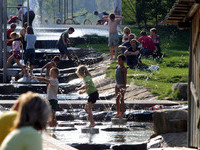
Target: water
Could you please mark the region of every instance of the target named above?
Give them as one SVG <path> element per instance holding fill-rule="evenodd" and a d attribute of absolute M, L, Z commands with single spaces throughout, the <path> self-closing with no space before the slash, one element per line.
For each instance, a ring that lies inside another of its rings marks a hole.
<path fill-rule="evenodd" d="M 75 32 L 72 34 L 68 36 L 71 38 L 83 37 L 85 35 L 95 35 L 108 37 L 109 35 L 109 33 L 107 29 L 89 28 L 75 28 Z M 54 32 L 47 31 L 43 31 L 41 28 L 40 30 L 36 30 L 36 33 L 35 33 L 37 37 L 37 40 L 58 40 L 62 32 L 58 30 L 56 32 L 56 28 Z M 64 29 L 65 30 L 68 28 Z"/>
<path fill-rule="evenodd" d="M 54 131 L 53 133 L 57 139 L 61 141 L 66 144 L 81 143 L 100 144 L 107 144 L 105 143 L 114 144 L 133 144 L 135 143 L 147 141 L 153 133 L 152 128 L 152 123 L 146 122 L 140 123 L 132 122 L 128 122 L 127 124 L 128 126 L 134 124 L 140 125 L 144 127 L 138 127 L 130 128 L 129 127 L 130 131 L 117 132 L 113 132 L 103 131 L 100 129 L 104 129 L 111 126 L 111 122 L 103 122 L 103 125 L 98 125 L 94 128 L 99 128 L 99 133 L 97 134 L 92 135 L 92 134 L 81 133 L 81 128 L 85 127 L 82 125 L 75 125 L 75 128 L 77 128 L 77 130 L 69 131 Z M 67 122 L 70 124 L 73 122 Z M 115 127 L 120 127 L 118 126 L 112 126 Z M 125 127 L 127 126 L 122 126 Z"/>

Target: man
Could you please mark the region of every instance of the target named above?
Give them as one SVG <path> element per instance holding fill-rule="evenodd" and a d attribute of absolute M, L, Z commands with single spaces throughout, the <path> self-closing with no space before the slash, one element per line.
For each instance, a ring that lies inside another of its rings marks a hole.
<path fill-rule="evenodd" d="M 32 27 L 32 23 L 35 17 L 35 14 L 33 10 L 29 8 L 29 22 L 28 21 L 28 13 L 27 8 L 22 8 L 23 5 L 19 4 L 17 10 L 18 8 L 18 16 L 19 20 L 21 20 L 24 28 L 26 22 L 28 22 L 30 27 L 31 25 Z M 22 18 L 23 15 L 23 20 Z"/>

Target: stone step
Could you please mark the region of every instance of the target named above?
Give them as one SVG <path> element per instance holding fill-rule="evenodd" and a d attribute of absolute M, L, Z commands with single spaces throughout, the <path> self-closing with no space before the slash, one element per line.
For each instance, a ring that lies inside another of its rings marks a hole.
<path fill-rule="evenodd" d="M 157 105 L 172 106 L 178 105 L 180 104 L 179 102 L 175 102 L 166 100 L 154 100 L 150 101 L 146 100 L 145 101 L 137 100 L 128 100 L 130 101 L 125 101 L 125 104 L 128 109 L 148 109 L 153 106 Z M 63 109 L 72 109 L 70 108 L 77 109 L 84 108 L 84 107 L 87 102 L 87 100 L 66 100 L 64 101 L 58 101 L 59 106 Z M 94 110 L 98 109 L 101 110 L 110 110 L 113 108 L 115 108 L 115 100 L 97 100 L 97 101 L 94 106 Z M 8 108 L 12 106 L 16 101 L 17 100 L 0 100 L 0 105 L 2 105 L 4 107 L 8 107 Z"/>
<path fill-rule="evenodd" d="M 25 93 L 29 91 L 35 92 L 38 93 L 45 94 L 47 89 L 46 86 L 46 84 L 36 83 L 34 84 L 0 84 L 0 90 L 2 95 L 6 94 L 7 95 L 12 95 L 14 93 L 19 93 L 17 94 Z M 59 89 L 58 93 L 60 94 L 65 93 L 71 92 L 69 91 L 74 91 L 77 86 L 76 85 L 72 85 L 61 83 L 63 84 L 59 84 L 60 91 Z"/>

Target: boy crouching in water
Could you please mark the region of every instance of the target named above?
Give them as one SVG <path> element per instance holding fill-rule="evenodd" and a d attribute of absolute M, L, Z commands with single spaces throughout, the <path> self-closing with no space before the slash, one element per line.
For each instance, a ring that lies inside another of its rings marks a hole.
<path fill-rule="evenodd" d="M 55 127 L 57 124 L 56 115 L 55 117 L 56 110 L 58 103 L 57 95 L 58 93 L 59 82 L 57 76 L 58 78 L 59 72 L 58 68 L 51 68 L 50 71 L 50 77 L 49 79 L 44 77 L 35 77 L 37 80 L 42 81 L 46 83 L 47 83 L 47 99 L 49 102 L 51 106 L 52 110 L 52 119 L 50 123 L 51 128 L 52 127 Z"/>
<path fill-rule="evenodd" d="M 118 118 L 123 118 L 124 116 L 125 110 L 124 97 L 126 89 L 127 75 L 127 69 L 124 65 L 126 59 L 125 55 L 122 54 L 118 56 L 118 63 L 115 73 L 115 79 L 116 83 L 115 90 L 116 102 L 117 110 L 117 114 L 113 117 L 117 118 L 120 117 Z"/>
<path fill-rule="evenodd" d="M 95 127 L 95 123 L 93 118 L 92 109 L 94 105 L 95 104 L 97 99 L 99 98 L 99 94 L 96 87 L 95 86 L 92 80 L 91 75 L 86 67 L 87 66 L 82 65 L 78 67 L 77 72 L 76 72 L 79 77 L 83 79 L 85 84 L 80 87 L 81 88 L 76 88 L 76 90 L 80 90 L 79 93 L 79 94 L 83 94 L 85 92 L 89 95 L 88 101 L 86 105 L 85 106 L 85 110 L 88 115 L 88 117 L 90 124 L 87 128 L 90 128 Z M 81 91 L 82 90 L 84 90 L 85 88 L 85 91 Z"/>
<path fill-rule="evenodd" d="M 45 77 L 48 78 L 49 78 L 49 73 L 51 68 L 57 67 L 57 65 L 58 65 L 60 61 L 60 57 L 58 56 L 54 56 L 52 60 L 50 61 L 52 62 L 49 62 L 42 67 L 41 72 L 41 78 L 42 76 L 43 71 L 44 73 L 44 69 L 46 69 L 46 72 Z"/>

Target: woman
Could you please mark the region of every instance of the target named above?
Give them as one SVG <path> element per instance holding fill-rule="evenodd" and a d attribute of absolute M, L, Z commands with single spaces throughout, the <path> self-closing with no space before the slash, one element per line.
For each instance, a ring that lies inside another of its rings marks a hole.
<path fill-rule="evenodd" d="M 13 127 L 12 132 L 10 132 L 3 142 L 0 148 L 2 150 L 42 150 L 42 141 L 40 133 L 38 131 L 44 130 L 46 127 L 48 119 L 49 121 L 50 112 L 50 108 L 48 102 L 40 97 L 37 93 L 28 92 L 26 93 L 21 95 L 18 99 L 18 101 L 20 101 L 18 113 Z"/>

